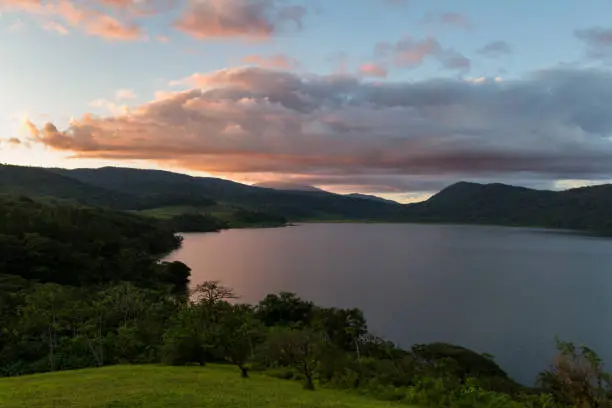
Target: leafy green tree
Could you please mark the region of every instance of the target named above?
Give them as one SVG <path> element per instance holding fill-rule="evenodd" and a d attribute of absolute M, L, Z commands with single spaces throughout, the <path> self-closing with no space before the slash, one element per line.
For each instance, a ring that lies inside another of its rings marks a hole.
<path fill-rule="evenodd" d="M 360 357 L 360 346 L 359 344 L 361 337 L 367 333 L 367 327 L 366 320 L 361 310 L 357 309 L 319 308 L 315 309 L 313 326 L 320 330 L 325 334 L 325 338 L 337 347 L 346 351 L 355 351 L 358 361 Z"/>
<path fill-rule="evenodd" d="M 70 320 L 73 316 L 74 312 L 73 304 L 74 298 L 74 289 L 68 287 L 55 284 L 46 284 L 38 286 L 30 293 L 25 298 L 24 304 L 20 309 L 19 315 L 21 330 L 41 342 L 39 343 L 47 348 L 48 370 L 53 371 L 58 368 L 57 361 L 57 351 L 62 332 L 70 327 Z"/>
<path fill-rule="evenodd" d="M 248 378 L 248 370 L 247 363 L 254 354 L 255 347 L 265 339 L 265 327 L 255 316 L 252 309 L 249 305 L 227 305 L 219 322 L 216 326 L 216 343 L 219 347 L 223 358 L 229 362 L 236 365 L 241 371 L 242 378 Z"/>
<path fill-rule="evenodd" d="M 293 367 L 301 374 L 304 380 L 304 388 L 308 390 L 314 390 L 314 378 L 321 355 L 324 349 L 324 342 L 323 337 L 320 333 L 310 329 L 297 330 L 284 327 L 275 327 L 270 330 L 267 339 L 262 348 L 264 355 L 269 361 L 273 361 L 281 365 Z"/>
<path fill-rule="evenodd" d="M 162 355 L 163 361 L 172 365 L 184 365 L 190 363 L 195 363 L 204 365 L 213 358 L 215 349 L 214 328 L 207 315 L 203 314 L 201 308 L 190 306 L 186 306 L 179 311 L 171 321 L 168 328 L 163 336 Z"/>
<path fill-rule="evenodd" d="M 292 293 L 286 292 L 282 292 L 278 294 L 269 294 L 257 305 L 257 315 L 267 327 L 278 326 L 299 326 L 303 327 L 309 325 L 313 321 L 315 309 L 312 302 L 304 301 Z"/>

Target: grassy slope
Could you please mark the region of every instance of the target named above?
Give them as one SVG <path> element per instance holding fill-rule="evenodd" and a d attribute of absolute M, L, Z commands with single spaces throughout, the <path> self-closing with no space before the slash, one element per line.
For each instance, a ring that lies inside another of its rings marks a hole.
<path fill-rule="evenodd" d="M 214 206 L 190 206 L 186 205 L 176 206 L 168 206 L 138 211 L 135 211 L 135 213 L 163 220 L 166 220 L 182 214 L 193 214 L 210 215 L 224 222 L 228 223 L 229 228 L 235 229 L 244 228 L 255 228 L 278 227 L 286 226 L 284 223 L 273 222 L 245 223 L 237 222 L 234 216 L 236 210 L 235 206 L 221 203 Z"/>
<path fill-rule="evenodd" d="M 149 365 L 145 366 L 120 366 L 33 375 L 0 380 L 0 406 L 4 408 L 20 407 L 172 407 L 234 408 L 277 407 L 323 408 L 328 407 L 382 408 L 398 406 L 392 403 L 381 402 L 339 391 L 322 389 L 312 392 L 302 390 L 299 382 L 280 380 L 254 373 L 250 379 L 243 380 L 235 367 L 210 365 L 206 367 L 173 367 Z"/>

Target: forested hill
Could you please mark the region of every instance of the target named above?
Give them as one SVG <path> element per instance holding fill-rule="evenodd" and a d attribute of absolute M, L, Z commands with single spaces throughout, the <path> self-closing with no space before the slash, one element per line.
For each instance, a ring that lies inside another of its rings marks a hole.
<path fill-rule="evenodd" d="M 222 203 L 240 206 L 250 210 L 279 215 L 293 221 L 302 220 L 337 220 L 350 219 L 359 220 L 374 219 L 381 220 L 400 215 L 398 206 L 387 203 L 340 195 L 322 191 L 293 191 L 251 186 L 217 178 L 197 177 L 162 171 L 107 167 L 98 169 L 53 170 L 58 173 L 101 188 L 117 190 L 122 193 L 145 195 L 157 194 L 170 191 L 177 193 L 196 192 Z"/>
<path fill-rule="evenodd" d="M 165 219 L 175 226 L 175 230 L 188 231 L 190 226 L 196 225 L 195 230 L 215 230 L 228 227 L 284 225 L 287 221 L 337 221 L 342 220 L 404 222 L 429 222 L 526 226 L 577 229 L 612 235 L 612 185 L 602 185 L 557 192 L 531 189 L 500 184 L 482 184 L 462 182 L 451 185 L 424 202 L 404 205 L 362 195 L 342 195 L 321 191 L 288 191 L 250 186 L 222 179 L 198 177 L 163 171 L 108 167 L 96 169 L 49 169 L 0 165 L 0 192 L 13 192 L 35 197 L 53 197 L 72 200 L 83 204 L 135 211 Z"/>
<path fill-rule="evenodd" d="M 37 282 L 48 282 L 71 285 L 94 285 L 122 281 L 128 281 L 144 287 L 158 286 L 159 282 L 184 290 L 190 273 L 187 267 L 176 269 L 179 264 L 158 264 L 158 259 L 179 246 L 181 241 L 168 227 L 159 222 L 125 212 L 50 202 L 40 202 L 24 197 L 0 196 L 0 296 L 3 292 L 2 282 L 15 282 L 22 280 Z"/>
<path fill-rule="evenodd" d="M 448 187 L 424 202 L 406 205 L 404 214 L 407 221 L 522 226 L 574 229 L 612 235 L 612 185 L 603 185 L 559 191 L 537 190 L 500 184 L 482 184 L 461 182 Z"/>

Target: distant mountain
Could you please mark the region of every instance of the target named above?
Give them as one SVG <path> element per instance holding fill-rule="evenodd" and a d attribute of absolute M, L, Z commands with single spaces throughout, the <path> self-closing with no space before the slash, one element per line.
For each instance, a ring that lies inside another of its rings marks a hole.
<path fill-rule="evenodd" d="M 280 190 L 247 185 L 217 178 L 197 177 L 164 171 L 109 167 L 95 169 L 51 169 L 51 171 L 97 187 L 117 191 L 123 194 L 146 196 L 171 193 L 184 195 L 197 194 L 226 205 L 238 206 L 249 210 L 279 215 L 292 221 L 309 220 L 387 220 L 401 216 L 401 211 L 397 206 L 382 202 L 354 198 L 322 191 L 298 191 Z"/>
<path fill-rule="evenodd" d="M 0 165 L 0 193 L 19 194 L 37 197 L 51 197 L 75 201 L 83 204 L 129 210 L 147 210 L 147 213 L 179 215 L 183 208 L 189 213 L 207 214 L 212 211 L 234 214 L 228 219 L 239 218 L 247 223 L 257 219 L 263 221 L 281 219 L 292 221 L 317 220 L 337 220 L 479 224 L 543 227 L 583 230 L 612 235 L 612 185 L 593 186 L 557 192 L 537 190 L 501 184 L 456 183 L 444 189 L 426 201 L 413 204 L 400 204 L 372 196 L 358 194 L 342 195 L 316 190 L 282 190 L 246 185 L 222 179 L 196 177 L 172 172 L 108 167 L 97 169 L 53 169 Z"/>
<path fill-rule="evenodd" d="M 304 185 L 288 182 L 277 181 L 273 182 L 263 182 L 255 184 L 253 186 L 262 188 L 266 188 L 278 190 L 289 191 L 296 191 L 319 192 L 326 192 L 326 191 L 316 187 L 308 185 Z"/>
<path fill-rule="evenodd" d="M 345 196 L 349 197 L 362 199 L 371 200 L 387 203 L 390 204 L 399 204 L 398 202 L 373 195 L 364 194 L 356 193 L 352 193 Z"/>

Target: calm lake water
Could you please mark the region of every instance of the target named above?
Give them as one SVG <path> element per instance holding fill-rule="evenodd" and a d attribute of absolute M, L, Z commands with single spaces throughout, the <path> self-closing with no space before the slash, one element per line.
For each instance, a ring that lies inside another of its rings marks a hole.
<path fill-rule="evenodd" d="M 220 280 L 240 294 L 244 302 L 255 303 L 269 293 L 291 291 L 320 305 L 342 307 L 358 307 L 364 311 L 371 331 L 405 347 L 418 343 L 441 341 L 463 345 L 474 350 L 493 354 L 497 362 L 516 379 L 531 384 L 536 373 L 547 366 L 553 356 L 555 336 L 593 347 L 612 367 L 612 239 L 607 239 L 529 229 L 494 227 L 394 224 L 308 224 L 289 228 L 232 230 L 219 233 L 185 234 L 184 246 L 169 258 L 186 262 L 192 269 L 192 285 L 207 280 Z"/>

